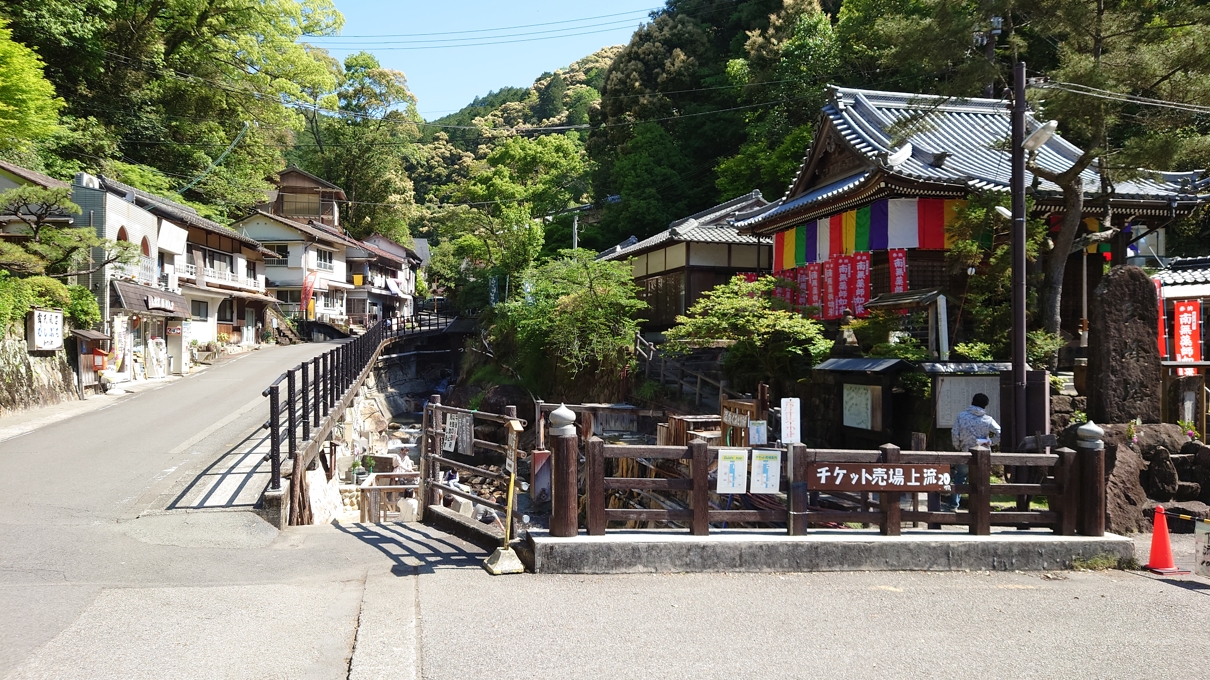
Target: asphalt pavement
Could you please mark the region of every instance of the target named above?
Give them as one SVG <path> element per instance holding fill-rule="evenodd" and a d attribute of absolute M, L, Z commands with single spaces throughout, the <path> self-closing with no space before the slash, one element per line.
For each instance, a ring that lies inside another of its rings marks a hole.
<path fill-rule="evenodd" d="M 965 573 L 671 574 L 604 576 L 523 575 L 492 577 L 481 569 L 483 551 L 422 525 L 328 525 L 278 531 L 247 510 L 169 510 L 172 501 L 256 429 L 265 416 L 260 391 L 282 370 L 329 347 L 304 345 L 263 350 L 0 442 L 0 676 L 12 678 L 502 678 L 969 677 L 1200 677 L 1210 645 L 1204 626 L 1210 618 L 1210 581 L 1198 577 L 1160 578 L 1133 572 Z"/>

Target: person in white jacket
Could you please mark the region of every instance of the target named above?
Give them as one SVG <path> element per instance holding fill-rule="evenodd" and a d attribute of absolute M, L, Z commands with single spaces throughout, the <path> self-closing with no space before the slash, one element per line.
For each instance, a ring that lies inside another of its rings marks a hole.
<path fill-rule="evenodd" d="M 985 410 L 990 402 L 986 394 L 978 393 L 973 396 L 971 405 L 958 414 L 952 429 L 952 444 L 956 451 L 965 452 L 977 446 L 990 446 L 1000 443 L 1001 427 Z M 953 479 L 955 484 L 966 484 L 968 479 L 969 465 L 956 465 L 954 469 Z M 951 511 L 959 508 L 960 494 L 954 494 L 950 499 L 950 507 L 944 509 Z"/>

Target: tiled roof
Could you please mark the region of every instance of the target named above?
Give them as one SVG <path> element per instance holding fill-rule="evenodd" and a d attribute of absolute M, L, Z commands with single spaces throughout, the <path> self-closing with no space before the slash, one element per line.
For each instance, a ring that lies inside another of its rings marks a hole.
<path fill-rule="evenodd" d="M 0 160 L 0 169 L 17 176 L 26 181 L 48 189 L 70 189 L 70 184 L 36 171 L 31 170 L 5 161 Z"/>
<path fill-rule="evenodd" d="M 599 260 L 623 259 L 659 246 L 665 242 L 680 241 L 737 244 L 755 244 L 759 242 L 755 236 L 739 233 L 731 220 L 756 214 L 771 205 L 761 197 L 760 191 L 754 191 L 695 214 L 672 222 L 669 229 L 641 241 L 608 251 L 599 256 Z"/>
<path fill-rule="evenodd" d="M 783 199 L 779 201 L 770 209 L 736 223 L 737 227 L 744 228 L 810 204 L 836 197 L 847 193 L 863 185 L 874 173 L 867 171 L 845 178 L 824 186 L 813 189 L 807 193 L 790 200 Z"/>
<path fill-rule="evenodd" d="M 231 238 L 260 251 L 262 247 L 259 242 L 218 223 L 200 216 L 195 209 L 168 199 L 133 187 L 102 175 L 99 178 L 103 187 L 112 194 L 134 196 L 136 204 L 152 213 L 182 225 L 190 226 Z"/>
<path fill-rule="evenodd" d="M 1196 257 L 1192 258 L 1179 258 L 1171 261 L 1168 268 L 1158 273 L 1158 278 L 1164 286 L 1202 284 L 1210 283 L 1210 257 Z"/>
<path fill-rule="evenodd" d="M 823 120 L 853 151 L 867 159 L 872 174 L 877 169 L 890 176 L 972 190 L 1008 191 L 1011 177 L 1011 158 L 1007 147 L 1011 134 L 1010 109 L 1005 101 L 979 98 L 963 99 L 904 93 L 874 91 L 830 86 L 830 100 L 822 109 Z M 1119 180 L 1114 184 L 1114 196 L 1125 199 L 1192 202 L 1205 197 L 1210 181 L 1202 178 L 1203 171 L 1169 172 L 1142 170 L 1136 178 Z M 1067 170 L 1083 152 L 1056 133 L 1035 156 L 1035 164 L 1057 173 Z M 786 196 L 781 211 L 772 211 L 745 225 L 749 227 L 774 215 L 832 198 L 835 193 L 813 196 L 814 190 L 802 196 Z M 1095 163 L 1081 174 L 1089 196 L 1101 192 L 1101 180 Z M 1035 196 L 1061 196 L 1059 186 L 1039 178 Z M 888 165 L 887 158 L 911 142 L 911 155 L 894 166 Z M 798 186 L 814 154 L 809 153 L 791 187 Z M 1028 133 L 1037 129 L 1041 124 L 1028 112 L 1025 120 Z M 839 191 L 854 188 L 849 179 L 831 184 Z M 1032 185 L 1034 177 L 1027 172 L 1026 184 Z"/>

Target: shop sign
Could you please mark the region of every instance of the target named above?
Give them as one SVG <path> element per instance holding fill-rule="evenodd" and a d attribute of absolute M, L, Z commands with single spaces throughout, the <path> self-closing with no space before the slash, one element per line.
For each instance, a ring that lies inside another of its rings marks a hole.
<path fill-rule="evenodd" d="M 170 299 L 152 294 L 145 295 L 145 304 L 149 310 L 158 310 L 173 313 L 178 311 L 173 301 Z"/>
<path fill-rule="evenodd" d="M 27 351 L 51 351 L 63 349 L 63 312 L 59 310 L 42 310 L 36 309 L 29 312 L 27 316 Z"/>
<path fill-rule="evenodd" d="M 1190 362 L 1201 361 L 1202 356 L 1201 345 L 1201 305 L 1200 300 L 1182 300 L 1174 303 L 1174 314 L 1176 343 L 1175 362 Z M 1182 368 L 1177 371 L 1178 375 L 1197 375 L 1197 369 L 1189 368 Z"/>
<path fill-rule="evenodd" d="M 883 463 L 860 464 L 856 463 L 842 464 L 816 463 L 808 467 L 808 488 L 813 491 L 901 491 L 905 490 L 938 492 L 953 490 L 949 465 L 890 465 Z"/>
<path fill-rule="evenodd" d="M 166 330 L 167 335 L 174 336 L 179 336 L 183 335 L 183 328 L 180 326 L 169 326 Z"/>

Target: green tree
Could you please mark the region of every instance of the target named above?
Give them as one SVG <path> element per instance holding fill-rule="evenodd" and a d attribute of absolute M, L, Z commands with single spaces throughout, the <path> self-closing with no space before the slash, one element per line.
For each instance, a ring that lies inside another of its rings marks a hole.
<path fill-rule="evenodd" d="M 407 173 L 408 150 L 420 137 L 414 96 L 407 88 L 406 78 L 402 72 L 382 67 L 374 56 L 363 52 L 345 58 L 339 87 L 332 93 L 318 95 L 319 102 L 337 111 L 334 115 L 310 114 L 307 128 L 310 143 L 297 148 L 299 166 L 343 188 L 350 202 L 342 208 L 342 223 L 354 236 L 365 237 L 376 232 L 403 243 L 409 240 L 408 222 L 414 211 L 413 185 Z"/>
<path fill-rule="evenodd" d="M 113 241 L 99 237 L 94 228 L 66 226 L 65 220 L 81 212 L 80 208 L 70 201 L 70 189 L 47 189 L 30 184 L 0 192 L 0 214 L 13 215 L 19 223 L 8 232 L 21 238 L 0 240 L 0 267 L 15 274 L 23 276 L 46 274 L 58 278 L 66 278 L 93 273 L 112 263 L 133 261 L 136 247 L 134 243 Z M 93 255 L 98 251 L 102 254 L 98 260 Z"/>
<path fill-rule="evenodd" d="M 833 342 L 825 337 L 820 323 L 783 308 L 772 300 L 772 292 L 779 284 L 777 279 L 767 275 L 752 283 L 738 276 L 727 283 L 705 292 L 666 334 L 665 348 L 686 350 L 701 343 L 719 341 L 730 342 L 723 361 L 724 372 L 736 389 L 754 392 L 758 382 L 768 382 L 775 395 L 789 395 L 796 380 L 805 376 L 811 367 L 829 354 Z"/>
<path fill-rule="evenodd" d="M 564 99 L 567 92 L 567 85 L 562 75 L 556 71 L 549 79 L 540 92 L 537 104 L 533 109 L 535 117 L 540 121 L 554 118 L 566 111 Z"/>
<path fill-rule="evenodd" d="M 630 269 L 625 263 L 596 261 L 594 252 L 582 250 L 561 250 L 559 257 L 524 273 L 508 300 L 491 309 L 489 334 L 495 359 L 534 393 L 557 399 L 608 400 L 622 397 L 629 367 L 633 364 L 632 352 L 638 317 L 647 305 L 638 299 Z"/>
<path fill-rule="evenodd" d="M 684 156 L 674 137 L 658 124 L 646 123 L 635 126 L 633 136 L 618 152 L 616 161 L 612 164 L 610 182 L 617 192 L 617 203 L 607 203 L 600 225 L 591 232 L 586 232 L 584 241 L 600 250 L 609 247 L 632 235 L 642 239 L 666 229 L 670 222 L 690 214 L 694 189 L 689 176 L 690 162 Z"/>
<path fill-rule="evenodd" d="M 56 98 L 52 84 L 43 77 L 44 64 L 35 52 L 15 41 L 6 21 L 0 18 L 0 152 L 20 149 L 31 141 L 49 136 L 57 127 L 59 110 L 63 105 L 63 100 Z"/>

